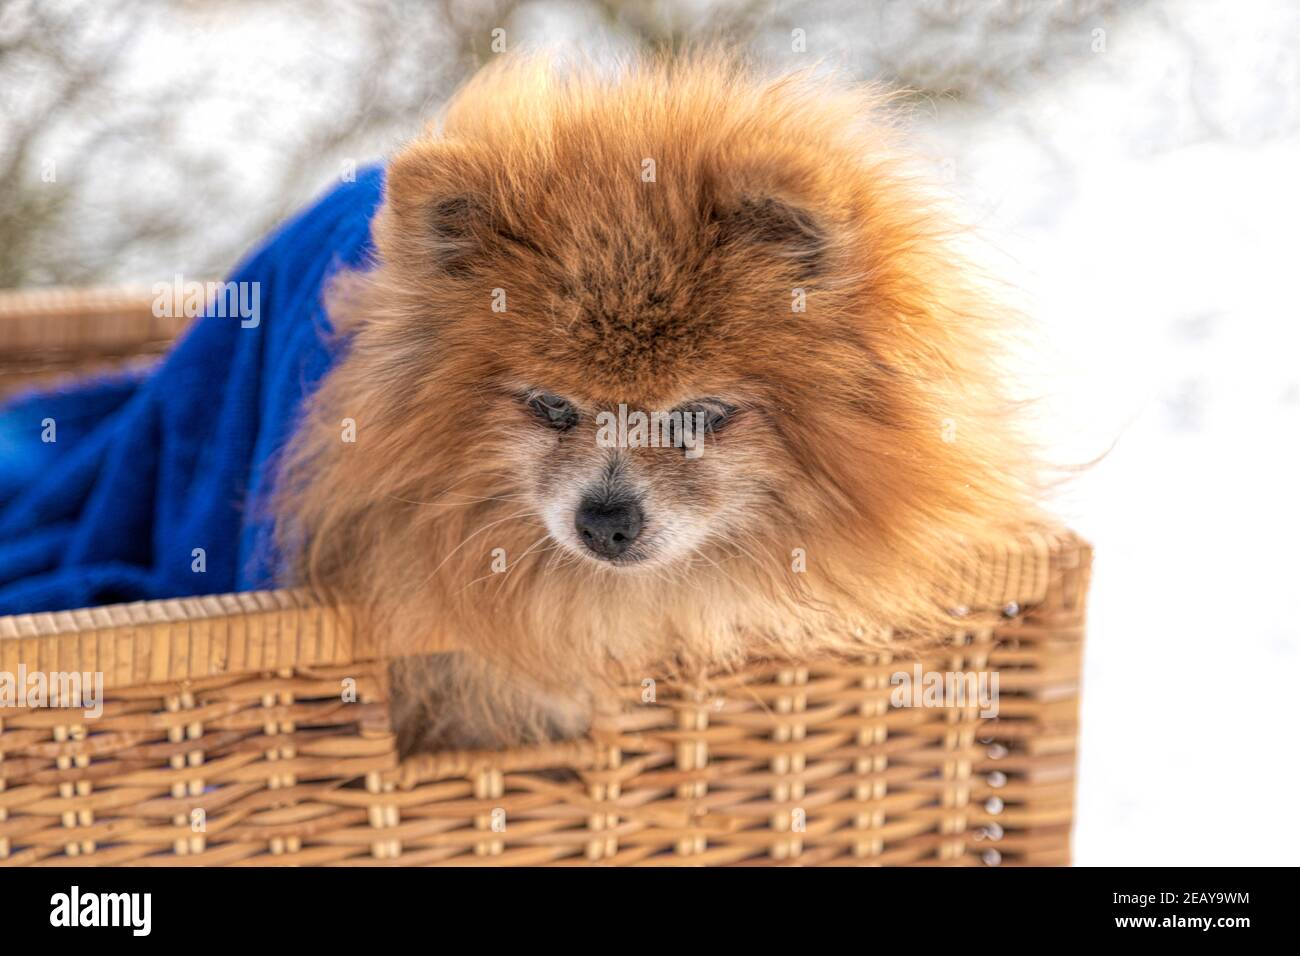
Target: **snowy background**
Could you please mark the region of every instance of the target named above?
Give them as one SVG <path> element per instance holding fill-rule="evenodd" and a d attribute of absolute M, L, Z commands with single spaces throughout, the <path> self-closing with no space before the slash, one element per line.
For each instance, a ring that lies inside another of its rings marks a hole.
<path fill-rule="evenodd" d="M 1082 461 L 1114 449 L 1063 496 L 1059 510 L 1097 546 L 1087 657 L 1075 857 L 1079 864 L 1293 864 L 1300 860 L 1300 835 L 1289 824 L 1300 779 L 1295 707 L 1300 646 L 1300 505 L 1300 240 L 1300 5 L 1281 0 L 1231 2 L 738 2 L 337 2 L 256 4 L 242 0 L 148 4 L 0 2 L 0 286 L 152 282 L 221 274 L 259 234 L 353 163 L 379 156 L 417 128 L 462 77 L 490 55 L 491 29 L 504 27 L 509 44 L 566 44 L 615 49 L 719 35 L 784 66 L 823 57 L 862 75 L 913 88 L 916 144 L 938 163 L 1045 330 L 1049 353 L 1039 368 L 1051 443 L 1063 460 Z M 791 53 L 793 29 L 805 31 L 807 53 Z"/>
<path fill-rule="evenodd" d="M 1300 863 L 1300 835 L 1287 824 L 1300 782 L 1300 742 L 1293 734 L 1300 647 L 1300 562 L 1295 545 L 1300 538 L 1300 183 L 1300 4 L 1243 2 L 1152 5 L 1106 27 L 1105 49 L 1027 92 L 997 103 L 939 107 L 930 132 L 955 160 L 957 186 L 984 215 L 985 233 L 1014 261 L 1056 348 L 1056 446 L 1079 462 L 1115 443 L 1110 455 L 1070 491 L 1061 509 L 1097 548 L 1085 669 L 1079 801 L 1074 843 L 1077 864 L 1290 864 Z"/>

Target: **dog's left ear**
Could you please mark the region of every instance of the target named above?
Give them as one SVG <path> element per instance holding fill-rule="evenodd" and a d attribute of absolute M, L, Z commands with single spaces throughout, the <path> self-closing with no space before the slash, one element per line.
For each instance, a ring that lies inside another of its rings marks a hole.
<path fill-rule="evenodd" d="M 826 271 L 829 249 L 829 237 L 823 225 L 808 210 L 771 196 L 746 195 L 717 209 L 714 214 L 721 243 L 754 246 L 771 255 L 787 259 L 807 278 L 816 278 Z"/>

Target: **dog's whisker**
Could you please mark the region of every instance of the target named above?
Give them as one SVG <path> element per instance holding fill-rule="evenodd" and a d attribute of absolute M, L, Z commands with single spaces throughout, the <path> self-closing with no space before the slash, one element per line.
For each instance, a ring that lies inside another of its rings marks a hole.
<path fill-rule="evenodd" d="M 430 579 L 436 576 L 443 566 L 470 541 L 486 531 L 507 521 L 516 520 L 527 517 L 541 517 L 540 512 L 532 511 L 524 511 L 509 515 L 488 523 L 470 534 L 448 553 L 430 575 Z"/>
<path fill-rule="evenodd" d="M 507 580 L 510 576 L 533 551 L 544 542 L 550 539 L 550 535 L 548 531 L 530 545 L 521 555 L 508 565 L 505 571 L 500 573 L 501 580 L 498 585 L 497 590 L 498 595 L 504 588 Z"/>

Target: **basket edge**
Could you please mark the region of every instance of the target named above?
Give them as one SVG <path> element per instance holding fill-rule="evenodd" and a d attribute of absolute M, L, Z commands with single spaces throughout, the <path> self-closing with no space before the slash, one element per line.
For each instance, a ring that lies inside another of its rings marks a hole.
<path fill-rule="evenodd" d="M 385 655 L 358 634 L 350 608 L 319 603 L 304 590 L 284 589 L 186 597 L 68 610 L 0 616 L 0 671 L 17 672 L 20 667 L 54 672 L 103 671 L 105 686 L 115 688 L 292 668 L 343 664 L 380 659 Z M 1085 540 L 1069 530 L 1033 535 L 1000 551 L 995 561 L 971 562 L 972 572 L 958 592 L 974 607 L 1030 606 L 1043 600 L 1054 573 L 1090 566 L 1092 550 Z M 423 650 L 432 653 L 454 649 L 454 643 L 446 633 L 436 633 Z"/>

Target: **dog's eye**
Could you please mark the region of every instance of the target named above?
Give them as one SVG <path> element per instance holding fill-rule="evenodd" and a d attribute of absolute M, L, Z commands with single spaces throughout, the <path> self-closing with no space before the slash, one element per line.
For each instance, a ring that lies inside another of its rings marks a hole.
<path fill-rule="evenodd" d="M 538 419 L 548 426 L 560 431 L 566 431 L 576 426 L 578 419 L 578 412 L 575 406 L 569 401 L 551 393 L 532 393 L 527 399 L 528 406 Z"/>
<path fill-rule="evenodd" d="M 712 432 L 719 431 L 728 423 L 737 410 L 735 406 L 717 399 L 708 399 L 693 402 L 683 406 L 679 409 L 684 415 L 688 414 L 692 416 L 692 421 L 702 423 L 705 430 Z"/>
<path fill-rule="evenodd" d="M 727 425 L 737 410 L 735 406 L 717 399 L 705 399 L 685 404 L 673 410 L 681 415 L 683 427 L 695 433 L 716 433 Z"/>

